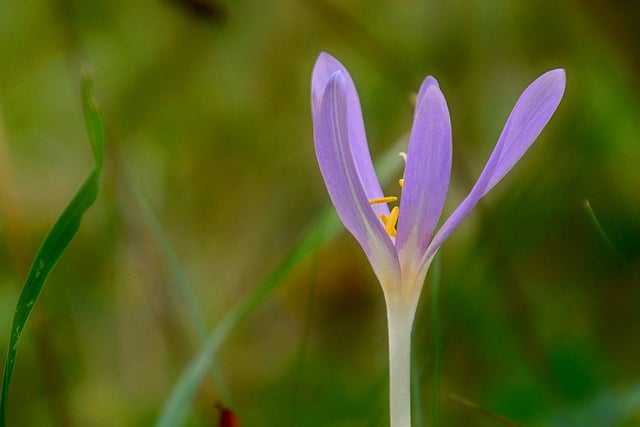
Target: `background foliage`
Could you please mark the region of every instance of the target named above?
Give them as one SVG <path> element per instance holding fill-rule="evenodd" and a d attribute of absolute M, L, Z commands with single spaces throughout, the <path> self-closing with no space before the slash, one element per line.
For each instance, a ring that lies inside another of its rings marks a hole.
<path fill-rule="evenodd" d="M 372 153 L 379 155 L 411 127 L 410 95 L 427 73 L 437 76 L 450 106 L 454 137 L 454 172 L 446 213 L 462 199 L 480 171 L 518 94 L 539 74 L 556 66 L 567 69 L 568 89 L 559 110 L 534 147 L 443 248 L 441 277 L 442 425 L 492 426 L 497 423 L 449 396 L 456 395 L 520 424 L 570 426 L 637 425 L 640 421 L 640 101 L 639 3 L 584 0 L 366 1 L 297 0 L 215 2 L 202 0 L 81 1 L 75 0 L 0 1 L 0 354 L 5 354 L 15 302 L 36 248 L 91 166 L 80 103 L 80 69 L 89 66 L 107 130 L 107 153 L 102 193 L 53 273 L 23 335 L 10 400 L 10 426 L 81 426 L 152 425 L 181 372 L 200 349 L 201 335 L 178 284 L 189 283 L 208 331 L 233 307 L 247 299 L 309 230 L 329 203 L 313 153 L 309 100 L 310 71 L 318 52 L 326 49 L 350 69 L 360 92 Z M 293 274 L 279 281 L 277 292 L 233 330 L 197 396 L 190 426 L 216 425 L 218 402 L 231 407 L 245 426 L 386 426 L 386 335 L 383 299 L 372 272 L 355 241 L 345 233 L 296 264 Z M 432 413 L 433 351 L 428 292 L 424 294 L 416 325 L 414 346 L 424 414 Z M 582 203 L 588 199 L 613 247 L 604 239 Z M 178 281 L 164 245 L 171 246 L 183 276 Z M 144 204 L 158 217 L 155 225 Z"/>

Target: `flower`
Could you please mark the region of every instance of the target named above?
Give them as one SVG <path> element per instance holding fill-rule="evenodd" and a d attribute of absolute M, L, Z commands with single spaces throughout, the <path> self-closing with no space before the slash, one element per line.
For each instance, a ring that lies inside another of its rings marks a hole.
<path fill-rule="evenodd" d="M 368 147 L 358 95 L 351 77 L 343 65 L 327 53 L 321 53 L 316 61 L 312 77 L 312 109 L 315 150 L 321 173 L 332 201 L 341 220 L 363 249 L 382 287 L 386 299 L 390 344 L 391 408 L 392 426 L 410 425 L 409 394 L 409 365 L 410 337 L 415 311 L 427 271 L 440 246 L 470 213 L 482 197 L 490 191 L 510 170 L 536 139 L 555 111 L 564 93 L 565 71 L 556 69 L 542 75 L 526 88 L 516 103 L 482 173 L 466 198 L 436 232 L 436 228 L 443 209 L 450 178 L 452 154 L 452 135 L 448 107 L 436 79 L 430 76 L 423 81 L 418 94 L 413 124 L 409 141 L 399 205 L 390 209 L 388 204 L 398 200 L 394 197 L 385 197 L 375 173 Z"/>
<path fill-rule="evenodd" d="M 442 211 L 449 183 L 452 153 L 452 142 L 450 119 L 446 101 L 435 78 L 429 76 L 423 82 L 417 98 L 413 127 L 411 131 L 399 208 L 390 210 L 386 202 L 396 201 L 396 197 L 384 197 L 374 170 L 367 144 L 359 99 L 351 77 L 344 66 L 327 53 L 320 53 L 315 65 L 312 80 L 312 106 L 316 155 L 328 192 L 342 222 L 363 248 L 383 288 L 386 297 L 399 296 L 414 298 L 420 294 L 421 286 L 432 259 L 441 245 L 471 212 L 481 198 L 499 182 L 529 148 L 553 114 L 564 92 L 565 82 L 565 70 L 557 69 L 543 74 L 526 89 L 514 107 L 490 158 L 470 193 L 437 232 L 433 235 Z"/>

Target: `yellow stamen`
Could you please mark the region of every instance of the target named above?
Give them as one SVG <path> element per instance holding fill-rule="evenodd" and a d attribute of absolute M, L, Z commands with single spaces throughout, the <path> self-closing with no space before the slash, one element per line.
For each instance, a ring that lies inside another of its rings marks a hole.
<path fill-rule="evenodd" d="M 389 216 L 382 214 L 380 215 L 380 219 L 388 235 L 392 237 L 397 237 L 397 232 L 396 227 L 399 215 L 399 207 L 396 206 L 391 209 Z M 369 204 L 372 205 L 382 203 L 386 203 L 397 202 L 398 198 L 394 196 L 388 196 L 376 198 L 369 200 Z M 402 152 L 398 154 L 406 162 L 407 157 L 406 153 Z M 398 180 L 400 187 L 404 187 L 404 177 Z"/>
<path fill-rule="evenodd" d="M 398 219 L 399 212 L 399 208 L 397 206 L 392 209 L 388 218 L 386 218 L 386 222 L 383 218 L 383 224 L 384 222 L 386 232 L 392 237 L 394 237 L 398 234 L 395 227 Z"/>
<path fill-rule="evenodd" d="M 389 196 L 387 197 L 383 197 L 371 199 L 369 200 L 369 204 L 372 205 L 382 203 L 386 203 L 395 202 L 399 199 L 398 198 L 393 196 Z"/>

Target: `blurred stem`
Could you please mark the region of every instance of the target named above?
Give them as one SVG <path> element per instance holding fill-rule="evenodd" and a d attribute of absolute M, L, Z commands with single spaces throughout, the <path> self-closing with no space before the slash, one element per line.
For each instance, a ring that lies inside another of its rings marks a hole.
<path fill-rule="evenodd" d="M 422 409 L 422 402 L 420 384 L 421 373 L 418 367 L 416 354 L 415 350 L 411 350 L 411 376 L 412 412 L 414 424 L 417 427 L 424 427 L 425 425 L 424 417 Z M 412 343 L 414 340 L 413 335 L 415 331 L 412 334 Z"/>
<path fill-rule="evenodd" d="M 510 427 L 521 427 L 521 426 L 505 418 L 491 412 L 480 406 L 476 403 L 456 394 L 452 394 L 448 396 L 452 400 L 496 422 L 502 425 Z"/>
<path fill-rule="evenodd" d="M 317 280 L 317 251 L 312 259 L 310 276 L 311 278 L 308 293 L 303 328 L 300 345 L 298 349 L 294 370 L 291 405 L 292 421 L 292 426 L 296 426 L 298 418 L 298 397 L 300 386 L 302 380 L 303 364 L 307 349 L 308 342 L 311 329 Z M 320 221 L 320 231 L 321 239 L 325 234 L 324 228 L 329 229 L 330 225 L 329 218 L 322 218 Z"/>
<path fill-rule="evenodd" d="M 387 302 L 388 329 L 389 335 L 389 363 L 390 393 L 390 427 L 411 427 L 411 393 L 410 389 L 411 369 L 411 334 L 413 319 L 413 315 L 409 315 L 412 311 L 407 309 L 407 304 L 390 297 Z"/>
<path fill-rule="evenodd" d="M 431 299 L 431 322 L 433 330 L 434 371 L 432 399 L 432 427 L 439 427 L 441 420 L 441 338 L 440 313 L 439 309 L 440 305 L 441 259 L 439 254 L 434 258 L 433 269 L 433 283 Z"/>

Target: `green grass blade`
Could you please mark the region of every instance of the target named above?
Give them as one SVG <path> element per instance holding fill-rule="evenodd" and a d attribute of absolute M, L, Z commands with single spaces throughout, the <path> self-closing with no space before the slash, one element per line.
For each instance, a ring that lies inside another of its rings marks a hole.
<path fill-rule="evenodd" d="M 302 381 L 304 360 L 307 352 L 313 317 L 313 309 L 315 302 L 316 287 L 317 283 L 316 277 L 317 267 L 317 257 L 314 257 L 313 264 L 311 268 L 311 278 L 307 296 L 305 313 L 300 341 L 294 361 L 292 380 L 290 408 L 291 416 L 291 426 L 297 426 L 299 408 L 298 399 L 299 392 Z"/>
<path fill-rule="evenodd" d="M 135 195 L 137 201 L 141 208 L 143 215 L 152 234 L 157 243 L 170 274 L 172 283 L 179 294 L 186 309 L 190 322 L 196 333 L 200 344 L 203 344 L 207 337 L 207 328 L 201 308 L 198 302 L 197 297 L 193 290 L 194 286 L 183 268 L 178 256 L 164 228 L 139 188 L 136 188 Z M 215 363 L 211 363 L 210 372 L 219 395 L 223 402 L 228 404 L 230 400 L 230 394 L 221 374 Z"/>
<path fill-rule="evenodd" d="M 221 320 L 208 337 L 196 358 L 191 362 L 174 386 L 156 422 L 155 427 L 175 427 L 183 424 L 187 416 L 197 389 L 222 344 L 237 324 L 269 297 L 272 293 L 294 268 L 322 245 L 338 235 L 344 229 L 337 217 L 333 208 L 329 208 L 321 215 L 301 241 L 299 241 L 284 259 L 247 299 L 229 313 Z M 396 142 L 391 149 L 386 152 L 379 163 L 379 175 L 381 182 L 389 182 L 403 164 L 396 153 L 406 148 L 407 140 L 406 134 Z"/>
<path fill-rule="evenodd" d="M 210 334 L 196 359 L 192 361 L 175 386 L 164 407 L 156 424 L 157 427 L 173 427 L 181 425 L 185 419 L 197 388 L 221 345 L 238 323 L 261 304 L 302 260 L 319 246 L 329 236 L 335 236 L 340 230 L 341 225 L 332 210 L 323 214 L 322 219 L 310 231 L 293 249 L 282 262 L 243 303 L 227 314 Z"/>
<path fill-rule="evenodd" d="M 436 427 L 440 427 L 441 423 L 441 397 L 442 353 L 442 327 L 440 323 L 440 298 L 441 276 L 441 257 L 438 253 L 434 259 L 433 268 L 433 280 L 431 298 L 431 323 L 433 330 L 434 372 L 432 398 L 432 411 L 431 426 Z"/>
<path fill-rule="evenodd" d="M 424 427 L 425 425 L 424 416 L 422 406 L 422 399 L 420 383 L 421 373 L 419 369 L 416 352 L 412 347 L 411 356 L 411 388 L 412 410 L 412 417 L 413 425 L 417 427 Z M 412 343 L 417 342 L 412 337 Z"/>
<path fill-rule="evenodd" d="M 102 120 L 94 103 L 89 79 L 85 78 L 83 82 L 83 102 L 85 121 L 95 161 L 94 167 L 78 191 L 47 234 L 34 259 L 19 297 L 14 314 L 11 331 L 3 378 L 2 393 L 0 399 L 0 427 L 5 427 L 8 402 L 8 396 L 14 369 L 19 339 L 29 316 L 50 272 L 78 230 L 83 215 L 92 205 L 96 199 L 98 193 L 100 180 L 104 162 L 104 130 Z"/>
<path fill-rule="evenodd" d="M 135 195 L 144 217 L 153 237 L 156 241 L 169 271 L 172 281 L 182 300 L 186 307 L 190 322 L 195 330 L 199 339 L 203 341 L 206 338 L 207 332 L 206 324 L 195 294 L 193 290 L 193 284 L 184 270 L 176 252 L 158 218 L 139 188 L 136 188 Z"/>
<path fill-rule="evenodd" d="M 635 279 L 640 281 L 640 275 L 627 261 L 619 251 L 611 240 L 602 226 L 591 206 L 589 200 L 584 199 L 583 204 L 589 218 L 605 243 L 622 264 L 631 274 Z"/>

